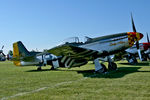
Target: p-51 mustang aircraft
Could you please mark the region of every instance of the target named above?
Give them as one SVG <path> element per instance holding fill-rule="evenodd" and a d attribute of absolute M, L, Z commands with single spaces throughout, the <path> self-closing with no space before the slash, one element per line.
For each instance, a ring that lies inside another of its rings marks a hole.
<path fill-rule="evenodd" d="M 64 67 L 69 68 L 74 67 L 78 67 L 82 65 L 87 64 L 88 61 L 94 61 L 95 67 L 95 71 L 101 73 L 103 73 L 107 71 L 107 70 L 104 64 L 100 63 L 99 62 L 99 58 L 102 57 L 107 57 L 108 65 L 108 69 L 112 70 L 116 70 L 117 69 L 117 65 L 111 60 L 110 55 L 114 54 L 118 52 L 126 49 L 132 46 L 134 46 L 133 45 L 135 41 L 138 45 L 139 44 L 138 42 L 143 36 L 143 34 L 138 32 L 136 32 L 135 26 L 132 17 L 132 24 L 133 32 L 128 32 L 110 35 L 99 37 L 93 38 L 85 37 L 88 39 L 84 42 L 80 42 L 78 37 L 72 38 L 75 40 L 71 42 L 67 41 L 62 44 L 48 50 L 46 51 L 48 52 L 29 52 L 24 46 L 21 41 L 19 41 L 13 44 L 13 60 L 15 65 L 20 66 L 28 66 L 33 65 L 38 66 L 37 70 L 41 70 L 41 66 L 48 65 L 52 65 L 52 68 L 50 69 L 55 69 L 59 67 Z"/>
<path fill-rule="evenodd" d="M 150 58 L 150 43 L 148 33 L 147 34 L 147 42 L 141 43 L 139 44 L 139 48 L 142 54 L 141 59 L 142 61 L 146 61 L 148 57 L 149 60 Z M 137 57 L 138 52 L 136 46 L 136 45 L 131 46 L 133 47 L 126 49 L 128 50 L 125 50 L 127 54 L 126 59 L 127 57 L 127 61 L 131 64 L 136 64 L 137 62 L 136 55 Z"/>

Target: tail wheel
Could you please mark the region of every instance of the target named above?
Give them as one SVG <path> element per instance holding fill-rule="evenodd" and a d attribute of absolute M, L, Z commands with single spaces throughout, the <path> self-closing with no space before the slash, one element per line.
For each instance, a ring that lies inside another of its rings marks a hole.
<path fill-rule="evenodd" d="M 117 68 L 117 64 L 113 62 L 111 62 L 110 64 L 109 62 L 108 69 L 111 70 L 116 70 Z"/>

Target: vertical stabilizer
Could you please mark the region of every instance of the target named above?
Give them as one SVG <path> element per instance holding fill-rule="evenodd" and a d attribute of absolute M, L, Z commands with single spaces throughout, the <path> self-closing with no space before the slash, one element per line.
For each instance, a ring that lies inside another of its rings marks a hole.
<path fill-rule="evenodd" d="M 22 43 L 23 42 L 19 41 L 14 43 L 13 44 L 13 56 L 14 58 L 18 58 L 28 56 L 31 54 L 29 52 Z M 18 60 L 19 61 L 14 61 L 14 64 L 18 66 L 20 66 L 20 61 Z"/>
<path fill-rule="evenodd" d="M 22 57 L 29 56 L 31 54 L 29 52 L 22 43 L 23 42 L 19 41 L 13 44 L 13 56 L 16 57 Z"/>

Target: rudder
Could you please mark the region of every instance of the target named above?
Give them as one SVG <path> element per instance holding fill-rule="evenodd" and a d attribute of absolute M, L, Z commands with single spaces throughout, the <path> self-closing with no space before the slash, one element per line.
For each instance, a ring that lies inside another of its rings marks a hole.
<path fill-rule="evenodd" d="M 29 52 L 22 43 L 23 42 L 19 41 L 13 44 L 13 57 L 22 57 L 29 56 L 31 54 Z"/>
<path fill-rule="evenodd" d="M 13 44 L 13 56 L 14 58 L 18 58 L 28 56 L 31 54 L 29 52 L 22 43 L 23 42 L 19 41 L 14 43 Z M 13 62 L 15 63 L 14 64 L 18 66 L 20 66 L 20 62 L 21 61 L 17 60 Z"/>

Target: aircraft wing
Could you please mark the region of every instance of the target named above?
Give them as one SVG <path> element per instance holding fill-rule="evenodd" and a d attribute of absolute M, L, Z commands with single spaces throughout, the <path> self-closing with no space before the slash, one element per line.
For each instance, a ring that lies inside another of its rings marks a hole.
<path fill-rule="evenodd" d="M 57 56 L 65 56 L 70 57 L 74 59 L 80 59 L 78 58 L 82 59 L 85 59 L 90 60 L 93 56 L 98 54 L 98 51 L 88 49 L 82 48 L 81 47 L 70 44 L 63 44 L 65 45 L 61 45 L 48 50 L 48 52 Z"/>

